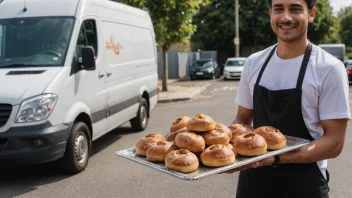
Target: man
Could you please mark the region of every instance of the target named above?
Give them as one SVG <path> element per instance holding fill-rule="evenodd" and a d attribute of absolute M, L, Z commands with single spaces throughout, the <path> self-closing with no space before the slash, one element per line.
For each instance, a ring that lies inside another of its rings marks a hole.
<path fill-rule="evenodd" d="M 294 151 L 265 159 L 242 168 L 239 177 L 237 192 L 237 197 L 241 198 L 280 197 L 307 197 L 311 198 L 320 197 L 328 197 L 329 188 L 328 184 L 329 176 L 327 170 L 327 159 L 334 158 L 340 154 L 343 148 L 347 124 L 351 118 L 348 97 L 349 88 L 344 64 L 309 41 L 307 37 L 307 25 L 313 21 L 317 11 L 314 5 L 316 0 L 269 0 L 271 5 L 270 16 L 272 29 L 277 36 L 278 44 L 251 55 L 246 62 L 235 102 L 239 105 L 236 120 L 232 123 L 239 123 L 249 125 L 253 124 L 254 129 L 263 126 L 271 126 L 279 129 L 283 134 L 307 139 L 311 141 L 308 145 Z"/>

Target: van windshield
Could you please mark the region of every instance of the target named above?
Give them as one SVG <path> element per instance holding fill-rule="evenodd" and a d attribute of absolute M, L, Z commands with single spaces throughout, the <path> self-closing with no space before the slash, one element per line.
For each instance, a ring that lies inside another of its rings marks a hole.
<path fill-rule="evenodd" d="M 22 18 L 0 19 L 0 68 L 17 67 L 33 67 L 62 66 L 64 63 L 73 27 L 74 19 L 73 17 L 36 17 L 34 18 Z"/>

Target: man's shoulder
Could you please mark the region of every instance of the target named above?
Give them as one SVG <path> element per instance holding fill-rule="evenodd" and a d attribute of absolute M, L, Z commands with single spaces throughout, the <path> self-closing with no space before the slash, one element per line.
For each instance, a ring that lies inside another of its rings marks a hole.
<path fill-rule="evenodd" d="M 343 65 L 344 63 L 340 60 L 331 54 L 320 47 L 321 46 L 315 45 L 313 43 L 313 49 L 312 53 L 314 54 L 316 61 L 317 64 L 324 67 L 332 67 L 340 64 Z"/>
<path fill-rule="evenodd" d="M 248 56 L 247 60 L 249 60 L 251 62 L 257 62 L 264 58 L 266 58 L 272 50 L 276 45 L 277 44 L 270 46 L 266 48 L 254 53 L 249 56 Z"/>

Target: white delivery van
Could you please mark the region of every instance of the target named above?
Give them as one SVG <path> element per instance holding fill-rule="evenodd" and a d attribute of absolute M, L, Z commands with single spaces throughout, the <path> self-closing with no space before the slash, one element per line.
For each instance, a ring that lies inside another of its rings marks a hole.
<path fill-rule="evenodd" d="M 82 171 L 87 165 L 92 142 L 125 122 L 130 121 L 132 128 L 143 131 L 147 126 L 150 111 L 156 106 L 158 94 L 157 58 L 155 36 L 151 19 L 147 12 L 108 0 L 0 0 L 0 161 L 21 164 L 33 164 L 57 160 L 69 171 L 75 173 Z"/>

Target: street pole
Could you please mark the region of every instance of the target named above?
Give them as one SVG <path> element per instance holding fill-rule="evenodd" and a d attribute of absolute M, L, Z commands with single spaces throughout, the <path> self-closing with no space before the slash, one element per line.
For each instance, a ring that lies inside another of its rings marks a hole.
<path fill-rule="evenodd" d="M 238 57 L 240 56 L 239 50 L 240 48 L 239 30 L 239 13 L 238 0 L 235 0 L 235 16 L 236 14 L 235 28 L 236 36 L 234 41 L 236 50 L 234 51 L 236 51 L 235 56 Z"/>

